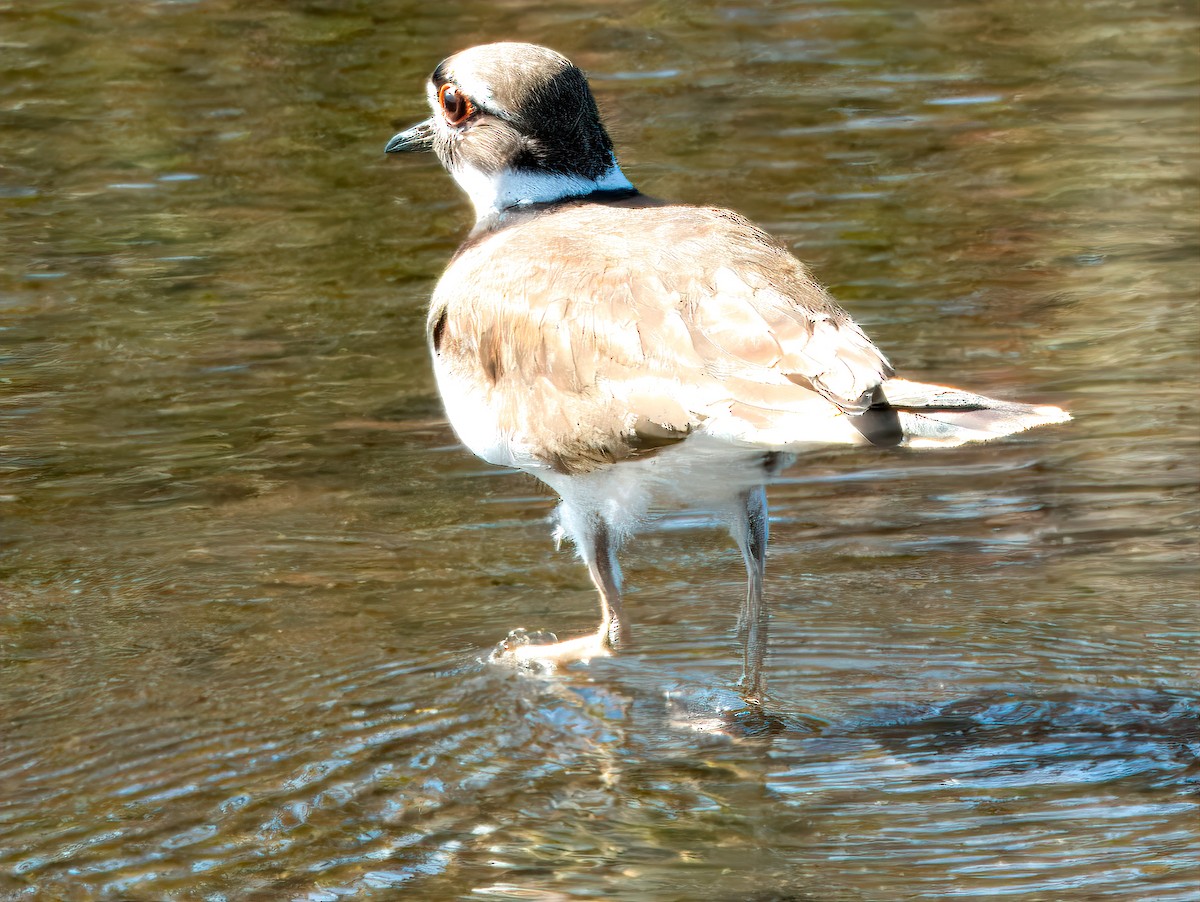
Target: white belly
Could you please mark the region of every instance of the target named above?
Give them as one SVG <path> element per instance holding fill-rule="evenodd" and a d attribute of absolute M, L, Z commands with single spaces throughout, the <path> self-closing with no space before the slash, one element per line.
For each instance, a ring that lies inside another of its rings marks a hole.
<path fill-rule="evenodd" d="M 769 480 L 770 470 L 785 464 L 787 455 L 768 456 L 769 452 L 700 433 L 648 456 L 631 458 L 584 473 L 568 475 L 549 469 L 503 421 L 497 406 L 491 402 L 482 380 L 454 373 L 439 355 L 434 355 L 434 371 L 449 421 L 459 439 L 475 454 L 491 464 L 525 470 L 548 484 L 562 497 L 565 516 L 601 515 L 617 531 L 632 534 L 640 525 L 664 513 L 680 510 L 702 511 L 720 517 L 741 510 L 743 493 Z"/>
<path fill-rule="evenodd" d="M 547 470 L 533 473 L 554 489 L 564 499 L 559 519 L 569 532 L 575 531 L 574 521 L 598 515 L 623 537 L 636 533 L 643 525 L 665 514 L 680 511 L 699 512 L 728 522 L 744 514 L 746 492 L 764 484 L 793 459 L 790 454 L 768 452 L 761 449 L 735 445 L 699 432 L 648 457 L 626 459 L 579 475 L 566 475 Z"/>
<path fill-rule="evenodd" d="M 448 419 L 458 438 L 476 455 L 488 462 L 500 466 L 528 468 L 532 461 L 519 459 L 523 457 L 514 448 L 511 429 L 506 430 L 501 423 L 496 406 L 490 403 L 484 386 L 479 378 L 465 378 L 451 371 L 441 355 L 435 354 L 433 358 L 434 373 Z"/>

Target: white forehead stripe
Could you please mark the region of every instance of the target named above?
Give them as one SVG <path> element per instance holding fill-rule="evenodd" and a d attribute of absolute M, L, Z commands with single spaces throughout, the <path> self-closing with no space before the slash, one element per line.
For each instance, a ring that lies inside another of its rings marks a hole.
<path fill-rule="evenodd" d="M 460 75 L 457 71 L 450 69 L 445 72 L 446 81 L 455 85 L 464 94 L 478 105 L 486 106 L 494 109 L 494 97 L 489 86 L 485 81 L 475 78 L 468 72 Z M 436 112 L 439 112 L 438 93 L 439 89 L 432 80 L 427 83 L 427 94 L 431 108 Z"/>
<path fill-rule="evenodd" d="M 450 80 L 469 98 L 477 103 L 494 109 L 494 97 L 490 88 L 486 82 L 473 77 L 469 72 L 460 74 L 456 72 L 450 72 Z"/>

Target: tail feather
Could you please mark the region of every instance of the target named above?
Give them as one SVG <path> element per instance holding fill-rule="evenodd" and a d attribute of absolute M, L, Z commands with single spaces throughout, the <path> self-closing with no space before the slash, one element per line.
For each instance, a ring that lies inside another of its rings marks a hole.
<path fill-rule="evenodd" d="M 974 441 L 986 441 L 1042 425 L 1067 422 L 1072 418 L 1066 411 L 1054 406 L 1025 404 L 994 399 L 951 387 L 891 379 L 882 385 L 886 406 L 897 414 L 904 437 L 904 445 L 915 448 L 930 447 L 950 447 Z"/>

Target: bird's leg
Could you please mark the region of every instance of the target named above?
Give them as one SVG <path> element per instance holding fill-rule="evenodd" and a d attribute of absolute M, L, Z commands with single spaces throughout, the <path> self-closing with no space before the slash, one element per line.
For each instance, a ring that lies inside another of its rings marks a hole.
<path fill-rule="evenodd" d="M 768 540 L 768 513 L 765 487 L 759 486 L 744 494 L 742 508 L 736 513 L 731 532 L 743 556 L 747 573 L 747 593 L 739 614 L 739 637 L 743 645 L 744 666 L 739 686 L 745 701 L 757 707 L 762 705 L 765 689 L 763 667 L 768 640 L 768 615 L 763 596 L 766 551 Z"/>
<path fill-rule="evenodd" d="M 577 536 L 578 550 L 598 591 L 602 617 L 598 631 L 573 639 L 561 641 L 541 642 L 523 630 L 516 630 L 497 646 L 491 657 L 495 660 L 511 659 L 520 664 L 550 666 L 610 655 L 629 641 L 629 626 L 623 612 L 620 591 L 620 570 L 616 555 L 617 545 L 607 524 L 599 516 L 588 520 L 581 536 Z"/>
<path fill-rule="evenodd" d="M 590 551 L 584 550 L 584 559 L 587 564 L 590 576 L 599 593 L 602 617 L 597 637 L 608 648 L 616 650 L 629 641 L 630 626 L 624 615 L 620 590 L 621 571 L 616 556 L 616 547 L 608 525 L 598 518 L 590 537 Z"/>

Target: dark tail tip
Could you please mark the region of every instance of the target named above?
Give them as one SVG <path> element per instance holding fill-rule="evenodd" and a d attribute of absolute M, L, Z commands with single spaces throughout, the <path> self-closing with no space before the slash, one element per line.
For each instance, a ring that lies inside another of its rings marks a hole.
<path fill-rule="evenodd" d="M 871 406 L 861 413 L 850 417 L 851 424 L 873 445 L 881 447 L 893 447 L 903 442 L 904 434 L 898 412 L 890 406 L 881 387 L 877 387 L 872 397 Z"/>

